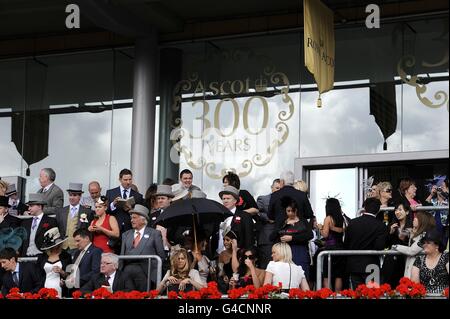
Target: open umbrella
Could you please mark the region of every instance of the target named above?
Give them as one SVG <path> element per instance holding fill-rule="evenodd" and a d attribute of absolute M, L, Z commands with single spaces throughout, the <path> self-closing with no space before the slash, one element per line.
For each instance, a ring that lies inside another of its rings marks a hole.
<path fill-rule="evenodd" d="M 201 234 L 204 238 L 208 238 L 218 231 L 220 223 L 226 218 L 232 215 L 230 211 L 223 205 L 215 201 L 204 198 L 193 198 L 191 199 L 181 200 L 174 203 L 170 206 L 156 219 L 155 223 L 160 225 L 168 229 L 167 235 L 169 240 L 176 243 L 179 243 L 180 237 L 184 230 L 192 229 L 194 233 L 194 239 L 196 244 L 198 234 Z"/>

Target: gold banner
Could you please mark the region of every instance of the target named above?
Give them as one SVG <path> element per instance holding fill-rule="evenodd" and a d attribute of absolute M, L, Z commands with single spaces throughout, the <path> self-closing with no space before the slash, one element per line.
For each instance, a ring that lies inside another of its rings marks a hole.
<path fill-rule="evenodd" d="M 313 75 L 318 87 L 319 95 L 332 89 L 334 85 L 335 51 L 334 25 L 333 16 L 333 12 L 318 0 L 304 0 L 304 38 L 305 64 L 307 68 Z M 319 97 L 318 106 L 320 106 L 320 95 Z"/>

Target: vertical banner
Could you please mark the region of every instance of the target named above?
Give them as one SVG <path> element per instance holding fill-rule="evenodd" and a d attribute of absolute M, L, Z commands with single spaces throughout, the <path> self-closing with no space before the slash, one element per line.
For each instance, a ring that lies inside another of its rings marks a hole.
<path fill-rule="evenodd" d="M 304 0 L 304 37 L 305 65 L 310 73 L 312 73 L 318 86 L 319 96 L 316 106 L 321 107 L 321 94 L 332 89 L 334 85 L 335 53 L 334 23 L 333 12 L 319 0 Z"/>

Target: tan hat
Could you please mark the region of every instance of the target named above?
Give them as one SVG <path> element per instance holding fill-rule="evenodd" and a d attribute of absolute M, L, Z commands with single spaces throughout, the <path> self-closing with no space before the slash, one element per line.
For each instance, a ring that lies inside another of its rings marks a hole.
<path fill-rule="evenodd" d="M 174 196 L 171 186 L 167 185 L 157 185 L 157 190 L 155 194 L 155 196 L 166 196 L 170 198 L 173 198 Z"/>
<path fill-rule="evenodd" d="M 172 185 L 172 191 L 174 196 L 172 199 L 172 201 L 174 201 L 185 198 L 189 193 L 190 192 L 186 189 L 180 184 L 176 184 Z"/>
<path fill-rule="evenodd" d="M 129 211 L 130 214 L 136 214 L 145 217 L 148 221 L 149 219 L 149 211 L 145 206 L 138 204 L 136 204 L 134 208 Z"/>
<path fill-rule="evenodd" d="M 58 227 L 54 227 L 45 232 L 43 242 L 41 248 L 40 246 L 40 250 L 47 250 L 57 246 L 61 244 L 66 241 L 69 237 L 61 238 L 61 236 Z"/>
<path fill-rule="evenodd" d="M 236 188 L 232 186 L 228 185 L 229 186 L 225 186 L 221 192 L 219 192 L 219 196 L 221 199 L 223 195 L 226 194 L 232 195 L 238 202 L 239 200 L 239 190 Z"/>

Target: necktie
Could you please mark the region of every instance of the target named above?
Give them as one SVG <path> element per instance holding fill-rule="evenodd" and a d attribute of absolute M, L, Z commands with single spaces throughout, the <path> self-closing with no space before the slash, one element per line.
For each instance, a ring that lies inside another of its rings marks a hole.
<path fill-rule="evenodd" d="M 105 284 L 106 286 L 110 286 L 110 285 L 109 281 L 111 277 L 108 275 L 105 276 L 106 281 Z"/>
<path fill-rule="evenodd" d="M 138 245 L 139 244 L 141 235 L 140 232 L 137 231 L 136 234 L 136 236 L 133 241 L 133 248 L 136 248 Z"/>
<path fill-rule="evenodd" d="M 71 216 L 72 220 L 76 215 L 77 209 L 76 207 L 72 207 L 71 210 Z"/>
<path fill-rule="evenodd" d="M 36 226 L 37 228 L 38 217 L 33 217 L 33 219 L 32 228 L 31 226 L 32 230 L 35 230 Z"/>
<path fill-rule="evenodd" d="M 18 272 L 15 271 L 13 274 L 13 280 L 16 286 L 18 287 L 19 285 L 19 276 Z"/>
<path fill-rule="evenodd" d="M 127 199 L 127 191 L 128 190 L 124 189 L 123 194 L 123 199 Z"/>

